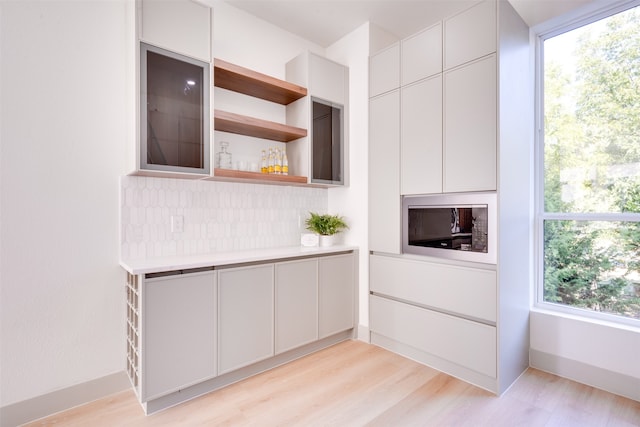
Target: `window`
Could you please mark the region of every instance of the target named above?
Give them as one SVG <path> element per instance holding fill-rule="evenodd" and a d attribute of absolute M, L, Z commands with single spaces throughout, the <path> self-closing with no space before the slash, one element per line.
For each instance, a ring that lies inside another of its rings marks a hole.
<path fill-rule="evenodd" d="M 615 10 L 593 18 L 589 22 L 574 23 L 538 36 L 540 133 L 538 143 L 538 239 L 539 271 L 537 299 L 538 305 L 582 314 L 640 325 L 640 8 L 637 1 L 622 10 Z"/>

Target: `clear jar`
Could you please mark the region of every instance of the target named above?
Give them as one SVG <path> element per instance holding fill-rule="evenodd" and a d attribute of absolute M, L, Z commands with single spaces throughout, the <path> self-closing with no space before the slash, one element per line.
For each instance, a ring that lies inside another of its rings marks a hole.
<path fill-rule="evenodd" d="M 217 153 L 216 162 L 219 168 L 226 169 L 232 169 L 232 154 L 227 151 L 228 142 L 223 141 L 220 143 L 221 151 Z"/>

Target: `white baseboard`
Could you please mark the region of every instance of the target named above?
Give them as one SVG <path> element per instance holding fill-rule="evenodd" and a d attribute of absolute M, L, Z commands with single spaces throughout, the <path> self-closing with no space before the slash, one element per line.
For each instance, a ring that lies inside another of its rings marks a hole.
<path fill-rule="evenodd" d="M 125 372 L 121 371 L 113 374 L 33 398 L 27 400 L 4 406 L 0 408 L 0 426 L 11 427 L 26 423 L 87 403 L 130 388 L 131 384 Z"/>
<path fill-rule="evenodd" d="M 370 332 L 369 327 L 361 324 L 359 324 L 357 330 L 357 339 L 366 343 L 370 343 Z"/>
<path fill-rule="evenodd" d="M 636 378 L 574 360 L 564 358 L 551 354 L 531 349 L 530 352 L 530 366 L 537 369 L 609 392 L 638 401 L 640 401 L 640 378 Z"/>

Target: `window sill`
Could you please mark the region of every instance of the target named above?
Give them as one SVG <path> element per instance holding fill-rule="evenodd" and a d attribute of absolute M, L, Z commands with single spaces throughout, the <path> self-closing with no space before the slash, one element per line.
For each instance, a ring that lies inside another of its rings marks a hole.
<path fill-rule="evenodd" d="M 619 322 L 605 319 L 601 319 L 584 315 L 573 313 L 570 308 L 550 308 L 538 305 L 539 306 L 532 306 L 529 312 L 540 314 L 576 321 L 587 323 L 599 326 L 603 326 L 636 333 L 640 333 L 640 321 L 633 319 L 622 319 Z M 634 325 L 635 322 L 638 325 Z"/>

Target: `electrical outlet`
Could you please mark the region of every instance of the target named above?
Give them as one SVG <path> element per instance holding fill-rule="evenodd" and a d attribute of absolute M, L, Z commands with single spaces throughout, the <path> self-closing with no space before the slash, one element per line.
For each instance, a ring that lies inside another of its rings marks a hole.
<path fill-rule="evenodd" d="M 171 231 L 174 233 L 180 233 L 184 232 L 184 217 L 181 215 L 172 215 L 171 218 Z"/>

